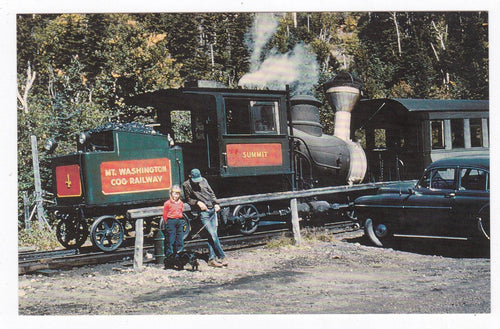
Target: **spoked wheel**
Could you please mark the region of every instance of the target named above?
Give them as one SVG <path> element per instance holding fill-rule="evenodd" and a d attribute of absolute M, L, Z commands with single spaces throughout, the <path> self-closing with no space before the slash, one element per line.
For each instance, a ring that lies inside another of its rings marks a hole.
<path fill-rule="evenodd" d="M 65 248 L 70 249 L 75 249 L 81 247 L 85 242 L 87 238 L 89 233 L 88 226 L 85 221 L 81 220 L 62 220 L 57 224 L 56 231 L 56 235 L 58 240 Z"/>
<path fill-rule="evenodd" d="M 392 245 L 393 241 L 393 236 L 386 224 L 380 223 L 374 223 L 371 218 L 366 218 L 364 225 L 364 231 L 365 233 L 373 244 L 380 247 L 388 247 Z"/>
<path fill-rule="evenodd" d="M 240 205 L 235 208 L 233 215 L 241 225 L 239 229 L 240 233 L 245 235 L 249 235 L 255 232 L 258 227 L 258 223 L 260 219 L 259 213 L 255 206 L 251 205 Z"/>
<path fill-rule="evenodd" d="M 124 239 L 124 229 L 122 224 L 113 216 L 101 216 L 95 220 L 91 227 L 91 240 L 94 246 L 105 252 L 110 252 L 116 250 L 122 243 Z"/>

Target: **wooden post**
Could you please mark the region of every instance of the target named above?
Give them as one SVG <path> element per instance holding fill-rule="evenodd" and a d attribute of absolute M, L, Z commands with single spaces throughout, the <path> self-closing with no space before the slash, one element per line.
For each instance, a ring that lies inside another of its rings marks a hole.
<path fill-rule="evenodd" d="M 41 225 L 46 224 L 49 230 L 51 231 L 50 226 L 47 222 L 44 215 L 44 210 L 43 205 L 41 183 L 39 163 L 37 144 L 37 139 L 35 135 L 31 135 L 31 141 L 33 164 L 34 175 L 35 187 L 35 204 L 37 209 L 37 213 L 38 221 Z"/>
<path fill-rule="evenodd" d="M 133 264 L 134 270 L 141 270 L 143 265 L 143 219 L 141 218 L 137 218 L 135 224 L 135 247 L 134 260 Z"/>
<path fill-rule="evenodd" d="M 299 245 L 301 244 L 301 238 L 299 220 L 297 203 L 297 199 L 293 198 L 290 202 L 291 216 L 293 235 L 294 233 L 294 239 L 296 244 Z"/>
<path fill-rule="evenodd" d="M 23 195 L 24 211 L 24 215 L 25 229 L 28 230 L 30 229 L 30 213 L 29 200 L 28 195 L 26 191 L 23 191 Z"/>

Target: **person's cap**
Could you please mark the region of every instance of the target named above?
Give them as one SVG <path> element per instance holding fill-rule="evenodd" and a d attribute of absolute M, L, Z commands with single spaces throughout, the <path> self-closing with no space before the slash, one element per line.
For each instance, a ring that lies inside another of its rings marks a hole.
<path fill-rule="evenodd" d="M 202 181 L 202 178 L 201 173 L 199 169 L 194 168 L 194 169 L 191 170 L 190 175 L 192 181 L 198 183 Z"/>

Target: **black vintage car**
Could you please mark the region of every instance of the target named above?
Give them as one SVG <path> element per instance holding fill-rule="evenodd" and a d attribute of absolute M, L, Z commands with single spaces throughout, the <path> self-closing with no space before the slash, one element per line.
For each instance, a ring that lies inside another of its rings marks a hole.
<path fill-rule="evenodd" d="M 488 243 L 490 238 L 490 190 L 489 155 L 482 156 L 467 156 L 442 159 L 434 162 L 427 167 L 419 182 L 402 182 L 380 189 L 376 195 L 358 197 L 355 201 L 355 213 L 357 217 L 364 225 L 365 234 L 375 246 L 392 246 L 397 238 L 426 238 L 463 240 Z"/>

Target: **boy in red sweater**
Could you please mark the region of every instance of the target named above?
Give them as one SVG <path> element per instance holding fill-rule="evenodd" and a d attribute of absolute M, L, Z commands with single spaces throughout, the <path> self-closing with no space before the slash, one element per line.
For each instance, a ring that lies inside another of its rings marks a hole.
<path fill-rule="evenodd" d="M 184 203 L 180 200 L 181 190 L 177 184 L 171 187 L 170 198 L 164 203 L 163 212 L 163 218 L 165 230 L 165 239 L 164 243 L 165 249 L 165 266 L 175 254 L 182 251 L 184 247 L 183 228 L 186 223 L 183 217 L 183 207 Z"/>

